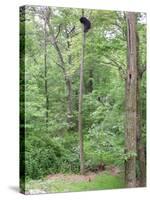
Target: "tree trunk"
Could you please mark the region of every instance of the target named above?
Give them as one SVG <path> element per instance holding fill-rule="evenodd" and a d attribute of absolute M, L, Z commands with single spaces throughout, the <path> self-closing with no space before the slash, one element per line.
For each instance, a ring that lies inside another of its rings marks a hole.
<path fill-rule="evenodd" d="M 66 82 L 67 92 L 68 93 L 67 96 L 67 120 L 68 126 L 71 131 L 72 128 L 72 124 L 73 126 L 72 121 L 72 82 L 70 78 L 66 78 Z"/>
<path fill-rule="evenodd" d="M 139 169 L 139 173 L 138 177 L 139 181 L 139 186 L 143 187 L 146 186 L 146 163 L 145 148 L 142 139 L 141 121 L 141 100 L 140 102 L 141 97 L 140 93 L 141 89 L 141 81 L 142 77 L 140 69 L 139 52 L 139 38 L 138 33 L 136 33 L 137 39 L 137 57 L 138 65 L 137 86 L 137 162 Z"/>
<path fill-rule="evenodd" d="M 60 67 L 63 72 L 65 82 L 66 86 L 67 94 L 67 121 L 69 129 L 73 128 L 72 127 L 72 84 L 71 77 L 68 76 L 67 73 L 65 66 L 65 64 L 64 59 L 58 44 L 57 40 L 56 36 L 55 38 L 54 30 L 50 21 L 50 12 L 52 12 L 52 11 L 49 7 L 48 16 L 49 16 L 48 19 L 48 25 L 51 36 L 51 42 L 52 44 L 56 50 L 60 61 L 60 64 L 57 63 L 59 67 Z M 71 57 L 68 57 L 68 63 L 71 62 Z"/>
<path fill-rule="evenodd" d="M 138 76 L 137 81 L 137 162 L 139 169 L 139 178 L 138 176 L 139 182 L 139 186 L 143 187 L 146 186 L 146 162 L 145 158 L 146 158 L 145 154 L 145 150 L 144 145 L 142 140 L 141 123 L 141 111 L 140 107 L 141 109 L 140 94 L 140 84 L 141 80 L 140 76 Z"/>
<path fill-rule="evenodd" d="M 128 12 L 126 16 L 127 20 L 127 49 L 128 47 L 127 54 L 127 59 L 128 65 L 126 81 L 126 89 L 125 87 L 126 93 L 126 121 L 125 142 L 125 151 L 127 155 L 127 159 L 125 163 L 125 178 L 126 186 L 129 187 L 136 187 L 136 142 L 137 122 L 137 58 L 136 37 L 136 18 L 135 13 L 129 12 Z"/>
<path fill-rule="evenodd" d="M 89 70 L 89 75 L 88 88 L 88 92 L 91 93 L 92 93 L 93 89 L 93 69 L 92 66 Z"/>
<path fill-rule="evenodd" d="M 47 19 L 46 21 L 46 17 L 45 15 L 44 26 L 44 67 L 45 71 L 44 71 L 45 87 L 45 112 L 46 122 L 45 120 L 46 126 L 46 130 L 48 133 L 48 115 L 49 105 L 48 90 L 47 75 L 47 38 L 46 27 Z"/>
<path fill-rule="evenodd" d="M 83 140 L 82 123 L 82 111 L 83 95 L 83 72 L 84 62 L 84 58 L 85 42 L 86 36 L 84 30 L 84 25 L 82 28 L 82 51 L 81 58 L 80 75 L 80 79 L 79 96 L 79 104 L 78 121 L 78 130 L 79 134 L 80 146 L 80 173 L 83 174 L 84 174 L 84 153 Z"/>
<path fill-rule="evenodd" d="M 73 121 L 72 123 L 73 118 L 72 107 L 72 81 L 71 76 L 67 77 L 66 76 L 66 80 L 67 92 L 68 92 L 67 97 L 67 117 L 68 129 L 71 130 L 72 130 L 73 126 Z M 71 67 L 72 59 L 70 52 L 70 49 L 71 45 L 69 41 L 69 34 L 66 29 L 67 46 L 68 50 L 68 63 L 69 67 Z"/>

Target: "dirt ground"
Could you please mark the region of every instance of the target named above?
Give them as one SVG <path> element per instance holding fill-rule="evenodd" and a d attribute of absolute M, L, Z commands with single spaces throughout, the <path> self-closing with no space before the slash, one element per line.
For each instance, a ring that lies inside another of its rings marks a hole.
<path fill-rule="evenodd" d="M 75 174 L 60 174 L 62 173 L 57 174 L 49 175 L 46 177 L 47 179 L 56 180 L 61 180 L 59 179 L 66 181 L 76 182 L 85 181 L 89 181 L 93 180 L 96 176 L 97 174 L 101 174 L 105 172 L 107 172 L 113 176 L 115 176 L 120 173 L 120 169 L 114 166 L 108 166 L 110 167 L 106 167 L 106 170 L 97 172 L 96 173 L 92 172 L 88 171 L 90 172 L 85 173 L 85 175 Z"/>

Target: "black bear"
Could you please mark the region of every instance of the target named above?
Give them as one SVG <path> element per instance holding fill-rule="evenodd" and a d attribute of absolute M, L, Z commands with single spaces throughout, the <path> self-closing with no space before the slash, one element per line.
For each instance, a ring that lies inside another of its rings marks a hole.
<path fill-rule="evenodd" d="M 91 27 L 91 23 L 86 17 L 82 17 L 81 16 L 80 21 L 84 26 L 84 32 L 88 32 L 88 31 Z"/>

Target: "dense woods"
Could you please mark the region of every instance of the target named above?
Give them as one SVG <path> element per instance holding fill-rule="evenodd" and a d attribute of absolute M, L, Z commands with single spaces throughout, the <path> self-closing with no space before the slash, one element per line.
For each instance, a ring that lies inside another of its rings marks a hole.
<path fill-rule="evenodd" d="M 48 192 L 71 191 L 142 186 L 146 186 L 146 14 L 142 13 L 110 11 L 48 7 L 38 6 L 26 6 L 20 8 L 20 154 L 21 158 L 20 163 L 21 186 L 23 191 L 30 191 L 30 189 L 39 189 Z M 54 176 L 58 178 L 55 187 L 52 189 L 49 182 L 44 187 L 42 181 L 38 187 L 36 181 L 47 177 L 46 180 L 53 180 L 55 185 Z M 60 187 L 59 176 L 61 178 L 66 175 L 74 175 L 71 182 L 64 189 L 65 181 Z M 83 16 L 90 20 L 91 26 L 89 30 L 85 33 L 84 24 L 79 21 Z M 73 183 L 76 176 L 84 179 L 82 183 Z M 101 180 L 106 184 L 102 186 Z"/>

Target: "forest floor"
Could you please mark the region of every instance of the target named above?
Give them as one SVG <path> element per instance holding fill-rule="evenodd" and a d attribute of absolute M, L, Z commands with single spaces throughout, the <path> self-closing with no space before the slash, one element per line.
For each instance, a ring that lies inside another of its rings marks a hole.
<path fill-rule="evenodd" d="M 95 173 L 93 172 L 88 172 L 84 175 L 74 174 L 59 174 L 49 175 L 43 179 L 37 180 L 31 180 L 26 182 L 26 194 L 35 194 L 46 193 L 67 192 L 86 191 L 93 190 L 112 189 L 119 188 L 123 188 L 124 186 L 123 177 L 122 175 L 117 168 L 111 168 L 111 169 L 100 172 Z"/>

